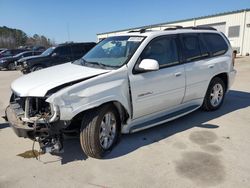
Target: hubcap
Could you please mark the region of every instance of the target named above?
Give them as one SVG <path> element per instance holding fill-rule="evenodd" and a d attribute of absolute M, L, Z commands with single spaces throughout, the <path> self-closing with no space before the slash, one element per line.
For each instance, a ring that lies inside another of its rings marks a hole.
<path fill-rule="evenodd" d="M 109 149 L 112 145 L 114 141 L 116 134 L 116 120 L 115 115 L 111 112 L 109 112 L 105 114 L 101 122 L 100 130 L 99 135 L 99 137 L 100 143 L 103 149 Z"/>
<path fill-rule="evenodd" d="M 221 102 L 223 98 L 223 88 L 221 84 L 217 83 L 217 85 L 216 83 L 212 89 L 210 96 L 210 100 L 211 104 L 213 107 L 217 107 Z"/>

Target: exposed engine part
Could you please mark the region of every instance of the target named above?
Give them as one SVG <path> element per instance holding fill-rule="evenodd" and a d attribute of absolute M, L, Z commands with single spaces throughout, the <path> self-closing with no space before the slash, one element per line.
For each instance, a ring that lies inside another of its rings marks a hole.
<path fill-rule="evenodd" d="M 19 116 L 21 120 L 28 123 L 32 123 L 36 122 L 39 123 L 54 122 L 59 119 L 59 108 L 56 106 L 47 102 L 46 103 L 46 98 L 28 97 L 20 97 L 14 94 L 13 94 L 11 98 L 10 104 L 17 112 L 18 110 L 17 115 Z"/>
<path fill-rule="evenodd" d="M 46 153 L 50 153 L 54 154 L 63 153 L 63 139 L 62 135 L 55 135 L 53 136 L 42 136 L 37 139 L 39 143 L 40 147 L 42 151 L 42 152 Z"/>

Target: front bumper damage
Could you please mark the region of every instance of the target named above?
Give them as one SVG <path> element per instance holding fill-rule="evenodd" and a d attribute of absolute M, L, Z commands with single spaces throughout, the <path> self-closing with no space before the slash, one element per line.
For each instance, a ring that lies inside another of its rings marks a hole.
<path fill-rule="evenodd" d="M 63 145 L 62 134 L 62 130 L 66 128 L 69 124 L 69 122 L 59 120 L 59 110 L 55 106 L 47 104 L 45 105 L 41 104 L 41 100 L 45 104 L 45 100 L 34 98 L 23 98 L 12 96 L 10 104 L 6 109 L 6 118 L 12 128 L 18 137 L 28 138 L 34 141 L 38 141 L 43 152 L 57 153 L 62 151 Z M 46 106 L 46 110 L 44 109 Z M 45 112 L 49 110 L 49 112 Z"/>

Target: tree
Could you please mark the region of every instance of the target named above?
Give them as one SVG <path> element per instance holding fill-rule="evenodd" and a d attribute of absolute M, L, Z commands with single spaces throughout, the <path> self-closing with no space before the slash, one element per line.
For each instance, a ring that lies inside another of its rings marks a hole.
<path fill-rule="evenodd" d="M 47 48 L 53 45 L 53 44 L 50 39 L 49 39 L 42 35 L 34 34 L 33 37 L 29 37 L 24 31 L 18 29 L 14 29 L 3 26 L 4 27 L 0 27 L 0 48 L 16 48 L 20 46 L 43 46 Z"/>

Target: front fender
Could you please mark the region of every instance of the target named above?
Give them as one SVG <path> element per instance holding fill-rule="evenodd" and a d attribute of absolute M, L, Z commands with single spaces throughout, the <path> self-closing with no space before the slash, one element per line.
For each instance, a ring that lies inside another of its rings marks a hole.
<path fill-rule="evenodd" d="M 118 102 L 125 108 L 129 115 L 131 115 L 131 108 L 130 101 L 129 88 L 127 76 L 120 76 L 114 80 L 109 79 L 115 76 L 109 77 L 108 76 L 108 80 L 106 74 L 103 79 L 98 78 L 95 82 L 91 82 L 91 81 L 87 84 L 82 84 L 80 83 L 75 85 L 74 88 L 70 89 L 66 92 L 62 92 L 62 91 L 57 94 L 52 95 L 47 101 L 56 105 L 59 106 L 60 112 L 60 120 L 71 120 L 75 116 L 80 113 L 87 110 L 92 109 L 101 105 L 108 102 Z"/>

